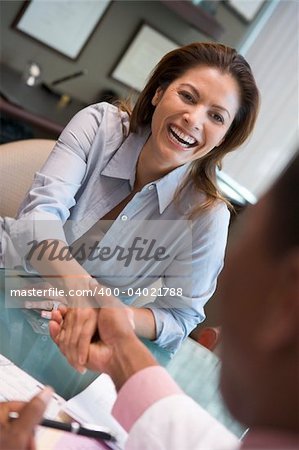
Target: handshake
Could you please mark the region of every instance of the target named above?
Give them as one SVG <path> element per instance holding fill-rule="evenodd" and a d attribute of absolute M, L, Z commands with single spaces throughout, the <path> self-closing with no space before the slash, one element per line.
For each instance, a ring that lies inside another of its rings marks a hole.
<path fill-rule="evenodd" d="M 95 293 L 95 298 L 98 308 L 84 307 L 68 307 L 62 304 L 59 307 L 52 310 L 49 326 L 50 334 L 53 340 L 72 366 L 82 374 L 88 369 L 108 373 L 111 377 L 110 368 L 110 364 L 113 359 L 114 348 L 118 347 L 128 340 L 133 341 L 137 340 L 135 333 L 134 314 L 133 309 L 125 305 L 114 296 L 102 295 L 97 294 L 98 289 L 94 289 L 101 286 L 95 280 L 91 279 L 89 286 Z"/>

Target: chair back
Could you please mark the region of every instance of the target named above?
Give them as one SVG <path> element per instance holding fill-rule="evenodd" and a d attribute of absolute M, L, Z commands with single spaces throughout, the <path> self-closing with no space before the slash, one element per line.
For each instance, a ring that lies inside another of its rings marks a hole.
<path fill-rule="evenodd" d="M 35 174 L 43 165 L 55 144 L 55 140 L 43 139 L 27 139 L 8 143 L 0 145 L 0 216 L 15 217 L 17 213 L 21 203 L 29 189 L 32 183 Z"/>

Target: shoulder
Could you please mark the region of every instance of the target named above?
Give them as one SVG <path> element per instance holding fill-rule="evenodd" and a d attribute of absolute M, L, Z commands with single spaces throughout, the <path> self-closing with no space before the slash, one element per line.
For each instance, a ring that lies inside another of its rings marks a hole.
<path fill-rule="evenodd" d="M 118 128 L 128 130 L 129 126 L 129 117 L 128 113 L 120 110 L 117 106 L 110 104 L 106 102 L 103 102 L 90 105 L 78 112 L 75 117 L 81 121 L 81 126 L 83 129 L 85 124 L 91 124 L 96 127 L 104 127 L 109 130 L 118 129 Z"/>
<path fill-rule="evenodd" d="M 219 222 L 228 225 L 230 218 L 230 212 L 227 205 L 224 201 L 220 199 L 216 199 L 212 205 L 201 210 L 198 213 L 192 221 L 194 224 L 199 223 L 208 222 L 206 221 L 215 223 Z M 180 203 L 184 205 L 184 213 L 188 215 L 194 208 L 196 206 L 204 205 L 207 199 L 207 195 L 201 191 L 201 192 L 194 188 L 193 184 L 189 183 L 184 189 L 182 197 L 182 201 Z"/>
<path fill-rule="evenodd" d="M 223 200 L 219 199 L 220 200 L 216 200 L 212 206 L 207 208 L 203 211 L 203 216 L 210 221 L 217 223 L 222 223 L 227 227 L 230 219 L 230 212 L 227 205 Z"/>
<path fill-rule="evenodd" d="M 209 208 L 208 207 L 207 213 L 212 216 L 215 220 L 219 220 L 229 222 L 230 218 L 230 212 L 227 205 L 224 201 L 219 199 L 220 200 L 215 201 L 214 205 Z"/>
<path fill-rule="evenodd" d="M 218 236 L 222 235 L 226 237 L 228 229 L 230 218 L 230 212 L 225 202 L 219 199 L 213 205 L 202 210 L 195 219 L 192 220 L 193 230 L 196 235 L 196 231 L 201 234 L 204 232 L 210 236 Z"/>
<path fill-rule="evenodd" d="M 103 102 L 88 106 L 80 111 L 73 117 L 60 136 L 59 141 L 71 149 L 74 149 L 84 157 L 99 148 L 109 145 L 116 148 L 121 144 L 127 133 L 129 126 L 129 116 L 126 112 L 120 111 L 116 106 Z"/>

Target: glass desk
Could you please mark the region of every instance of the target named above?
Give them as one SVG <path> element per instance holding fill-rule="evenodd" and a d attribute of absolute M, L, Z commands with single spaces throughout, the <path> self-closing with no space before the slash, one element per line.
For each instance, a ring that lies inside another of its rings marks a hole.
<path fill-rule="evenodd" d="M 5 276 L 18 276 L 17 272 L 0 269 L 0 352 L 21 368 L 44 384 L 52 386 L 59 395 L 66 399 L 68 399 L 80 392 L 92 382 L 99 374 L 88 370 L 83 376 L 72 368 L 54 343 L 49 335 L 48 328 L 48 320 L 41 318 L 39 314 L 33 310 L 29 310 L 13 307 L 8 307 L 9 303 L 15 302 L 13 298 L 9 299 L 8 288 L 5 292 Z M 162 365 L 166 365 L 170 360 L 170 356 L 167 352 L 151 342 L 144 340 L 144 342 Z M 18 283 L 16 279 L 16 289 Z M 32 301 L 32 297 L 27 299 Z"/>

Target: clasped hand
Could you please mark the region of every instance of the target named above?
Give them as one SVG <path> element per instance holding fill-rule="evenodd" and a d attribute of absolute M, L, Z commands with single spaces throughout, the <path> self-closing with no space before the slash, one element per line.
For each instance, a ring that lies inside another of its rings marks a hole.
<path fill-rule="evenodd" d="M 82 373 L 88 368 L 92 370 L 110 372 L 107 368 L 114 347 L 121 338 L 135 336 L 134 329 L 134 312 L 113 296 L 101 296 L 96 294 L 95 298 L 99 307 L 97 308 L 69 308 L 61 304 L 57 310 L 52 312 L 52 318 L 49 327 L 51 337 L 58 346 L 69 362 L 75 369 Z M 95 283 L 99 287 L 98 283 L 93 279 L 90 283 L 91 288 L 95 287 Z M 93 342 L 93 337 L 98 334 L 96 342 Z"/>

